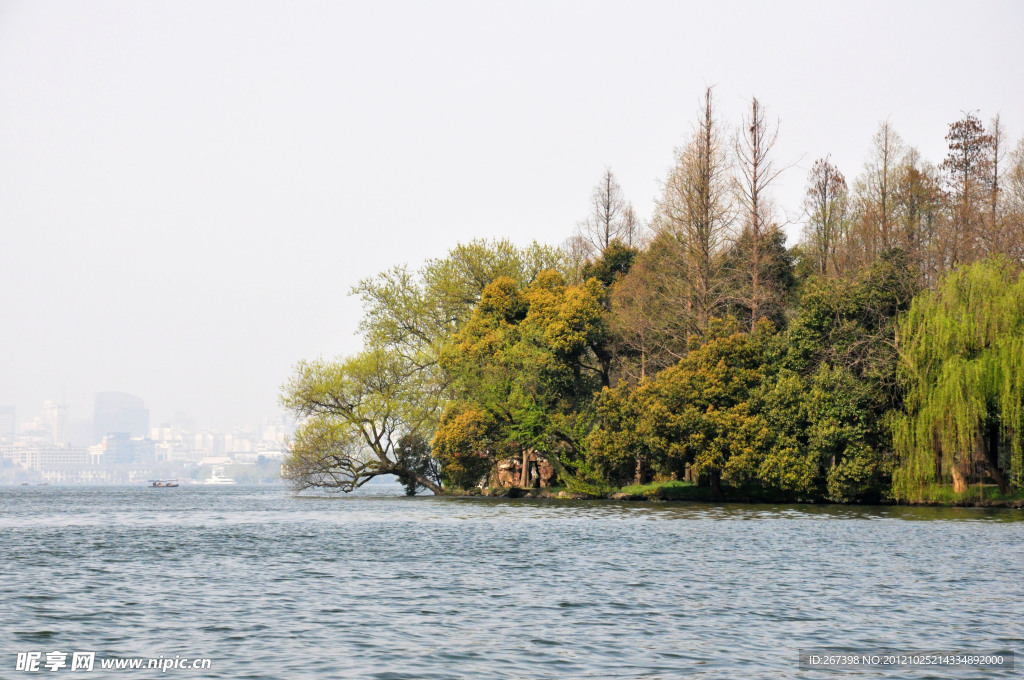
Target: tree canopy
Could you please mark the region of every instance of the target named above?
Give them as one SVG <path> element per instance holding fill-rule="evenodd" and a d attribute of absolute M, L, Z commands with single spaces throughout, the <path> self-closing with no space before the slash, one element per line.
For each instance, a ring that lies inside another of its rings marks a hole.
<path fill-rule="evenodd" d="M 770 190 L 785 166 L 772 154 L 780 127 L 757 97 L 732 131 L 706 89 L 686 143 L 676 150 L 652 216 L 639 219 L 615 175 L 606 167 L 574 232 L 561 247 L 475 239 L 417 267 L 402 264 L 358 283 L 353 290 L 363 301 L 363 350 L 352 357 L 299 362 L 281 399 L 300 419 L 284 470 L 296 487 L 349 491 L 380 475 L 396 475 L 410 493 L 465 491 L 482 486 L 554 484 L 597 495 L 631 484 L 675 482 L 703 487 L 713 496 L 817 501 L 926 500 L 935 484 L 997 486 L 1001 495 L 1018 493 L 1024 483 L 1024 245 L 1024 139 L 1010 152 L 1003 124 L 969 112 L 949 126 L 947 157 L 930 164 L 885 121 L 880 122 L 862 169 L 850 182 L 827 154 L 814 163 L 808 175 L 800 242 L 789 245 Z"/>
<path fill-rule="evenodd" d="M 895 421 L 895 444 L 903 460 L 893 485 L 900 498 L 919 496 L 924 484 L 946 474 L 951 475 L 958 490 L 963 490 L 968 476 L 980 468 L 992 475 L 1003 491 L 1021 482 L 1024 441 L 1024 281 L 1019 268 L 1003 258 L 980 262 L 949 274 L 935 291 L 926 291 L 916 299 L 900 324 L 901 338 L 900 375 L 906 386 L 906 410 Z"/>

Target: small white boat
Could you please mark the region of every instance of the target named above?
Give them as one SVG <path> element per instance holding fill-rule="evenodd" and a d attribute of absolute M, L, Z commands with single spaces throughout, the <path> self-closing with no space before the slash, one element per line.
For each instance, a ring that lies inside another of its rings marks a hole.
<path fill-rule="evenodd" d="M 223 475 L 223 468 L 215 468 L 210 478 L 204 480 L 200 482 L 201 484 L 214 485 L 232 485 L 236 484 L 236 480 Z"/>

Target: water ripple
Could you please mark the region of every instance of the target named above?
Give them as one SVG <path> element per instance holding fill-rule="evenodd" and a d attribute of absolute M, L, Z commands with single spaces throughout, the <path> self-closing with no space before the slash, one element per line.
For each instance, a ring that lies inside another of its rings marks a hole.
<path fill-rule="evenodd" d="M 0 488 L 0 629 L 6 631 L 1 667 L 11 669 L 17 651 L 96 651 L 99 657 L 176 655 L 213 658 L 212 678 L 520 678 L 837 677 L 837 673 L 797 671 L 799 648 L 1022 650 L 1020 565 L 1024 535 L 1020 512 L 994 510 L 831 506 L 645 504 L 393 497 L 296 498 L 279 489 L 49 488 Z M 913 677 L 962 677 L 962 672 L 938 670 Z"/>

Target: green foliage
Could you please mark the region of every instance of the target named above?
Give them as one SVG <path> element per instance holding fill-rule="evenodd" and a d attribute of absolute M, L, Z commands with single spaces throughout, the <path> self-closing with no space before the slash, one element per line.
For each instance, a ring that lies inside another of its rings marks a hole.
<path fill-rule="evenodd" d="M 477 240 L 456 246 L 443 258 L 429 260 L 416 272 L 403 265 L 362 281 L 352 290 L 363 300 L 364 314 L 360 327 L 368 345 L 394 354 L 421 373 L 419 379 L 430 383 L 435 391 L 445 391 L 447 376 L 437 368 L 441 353 L 452 337 L 471 317 L 486 288 L 495 280 L 512 281 L 515 287 L 528 286 L 541 272 L 560 267 L 563 255 L 556 249 L 534 243 L 526 248 L 520 248 L 506 240 L 490 241 Z"/>
<path fill-rule="evenodd" d="M 634 497 L 639 496 L 651 500 L 710 500 L 709 490 L 698 487 L 692 483 L 676 480 L 668 480 L 670 481 L 654 482 L 642 485 L 630 485 L 619 488 L 617 492 Z"/>
<path fill-rule="evenodd" d="M 358 356 L 338 362 L 303 362 L 286 388 L 284 403 L 303 419 L 283 472 L 299 487 L 318 486 L 351 490 L 376 474 L 397 474 L 408 489 L 476 486 L 500 460 L 531 450 L 548 458 L 568 491 L 597 496 L 636 479 L 698 477 L 701 485 L 757 497 L 774 494 L 805 500 L 862 501 L 880 498 L 894 466 L 886 417 L 902 393 L 896 386 L 896 318 L 908 304 L 917 283 L 901 251 L 891 251 L 855 278 L 806 281 L 796 314 L 784 334 L 765 321 L 745 334 L 734 320 L 711 320 L 702 334 L 688 336 L 681 358 L 663 371 L 636 382 L 608 386 L 608 286 L 596 276 L 574 286 L 555 270 L 533 271 L 505 250 L 490 254 L 480 244 L 430 264 L 405 296 L 397 278 L 368 286 L 378 304 L 363 331 L 381 342 Z M 1013 374 L 1014 345 L 999 341 L 1001 364 L 978 363 L 962 380 L 990 381 L 989 405 L 997 396 L 995 367 Z M 438 300 L 455 300 L 454 289 L 466 296 L 445 322 L 432 326 L 422 320 L 438 319 Z M 935 462 L 904 455 L 902 470 L 928 471 Z M 996 415 L 1002 423 L 1020 419 L 1019 396 Z M 606 254 L 627 262 L 630 250 L 612 246 Z M 926 333 L 949 345 L 955 341 L 929 327 Z M 916 359 L 922 367 L 935 363 L 926 352 Z M 999 284 L 1005 296 L 1019 295 L 1004 282 Z M 993 301 L 984 309 L 1017 308 Z M 431 312 L 402 317 L 416 306 Z M 977 295 L 988 300 L 994 283 Z M 1011 391 L 1016 384 L 1004 379 L 998 384 Z"/>
<path fill-rule="evenodd" d="M 833 501 L 861 501 L 878 497 L 878 489 L 887 468 L 883 457 L 884 432 L 872 409 L 872 387 L 845 368 L 824 364 L 812 375 L 806 377 L 787 369 L 782 370 L 760 390 L 755 402 L 755 408 L 768 424 L 768 446 L 758 468 L 757 478 L 764 484 L 803 499 L 826 498 Z"/>
<path fill-rule="evenodd" d="M 784 328 L 788 322 L 786 314 L 791 304 L 796 287 L 795 264 L 794 254 L 785 247 L 786 234 L 775 226 L 763 234 L 757 242 L 749 231 L 744 231 L 725 255 L 725 270 L 728 274 L 729 301 L 726 307 L 728 314 L 744 321 L 744 328 L 749 329 L 756 303 L 758 319 L 768 319 L 778 328 Z M 758 275 L 756 292 L 753 287 L 753 271 L 750 263 L 754 260 L 755 244 L 757 248 Z"/>
<path fill-rule="evenodd" d="M 749 411 L 750 392 L 765 378 L 765 348 L 772 333 L 771 324 L 765 323 L 752 334 L 731 332 L 728 324 L 712 324 L 713 333 L 678 363 L 634 388 L 623 386 L 603 392 L 598 407 L 603 423 L 590 437 L 590 450 L 597 466 L 624 479 L 629 459 L 642 459 L 658 474 L 681 477 L 689 463 L 698 474 L 737 483 L 751 477 L 751 463 L 767 434 L 763 423 Z"/>
<path fill-rule="evenodd" d="M 823 463 L 827 470 L 827 497 L 834 501 L 864 500 L 876 492 L 883 469 L 883 460 L 876 447 L 881 435 L 871 409 L 872 394 L 869 384 L 857 379 L 849 370 L 839 367 L 822 366 L 813 378 L 807 403 L 808 415 L 807 445 L 810 456 Z"/>
<path fill-rule="evenodd" d="M 593 261 L 589 260 L 585 262 L 581 270 L 582 280 L 595 278 L 605 286 L 609 288 L 629 272 L 639 252 L 636 248 L 626 246 L 619 239 L 613 239 L 604 250 L 600 257 Z"/>
<path fill-rule="evenodd" d="M 405 488 L 407 496 L 415 496 L 422 486 L 419 479 L 428 479 L 439 485 L 443 478 L 437 462 L 434 458 L 430 443 L 420 432 L 406 434 L 399 438 L 396 448 L 397 452 L 398 470 L 396 474 Z"/>
<path fill-rule="evenodd" d="M 597 410 L 602 423 L 589 438 L 592 463 L 612 480 L 620 483 L 629 478 L 637 459 L 643 458 L 657 474 L 681 477 L 687 465 L 712 484 L 716 478 L 733 490 L 755 486 L 780 492 L 791 498 L 809 500 L 827 498 L 838 501 L 865 500 L 876 496 L 885 466 L 878 445 L 880 427 L 871 413 L 871 387 L 844 368 L 822 364 L 814 374 L 806 377 L 791 370 L 775 368 L 778 338 L 766 322 L 751 333 L 727 333 L 727 325 L 695 348 L 681 362 L 633 388 L 625 384 L 602 392 Z"/>
<path fill-rule="evenodd" d="M 522 287 L 508 277 L 500 277 L 484 288 L 479 305 L 442 351 L 440 364 L 459 399 L 487 417 L 494 453 L 489 460 L 492 465 L 502 455 L 530 448 L 562 466 L 568 484 L 593 485 L 593 476 L 587 472 L 579 452 L 581 437 L 578 430 L 589 422 L 586 416 L 603 374 L 596 353 L 606 338 L 603 286 L 594 278 L 580 285 L 568 285 L 560 273 L 549 270 L 538 274 L 530 284 Z M 457 446 L 441 449 L 454 452 Z"/>
<path fill-rule="evenodd" d="M 493 462 L 489 455 L 492 442 L 487 415 L 483 411 L 464 404 L 451 404 L 445 411 L 434 434 L 432 446 L 442 465 L 442 475 L 446 484 L 465 489 L 475 486 L 490 470 Z"/>
<path fill-rule="evenodd" d="M 403 347 L 431 346 L 441 342 L 469 318 L 483 291 L 490 283 L 500 278 L 509 278 L 518 286 L 528 285 L 543 271 L 560 269 L 562 254 L 556 249 L 534 243 L 525 249 L 516 246 L 507 240 L 492 241 L 477 240 L 456 246 L 443 258 L 429 260 L 415 273 L 406 266 L 396 267 L 359 283 L 353 291 L 363 299 L 364 315 L 361 327 L 369 341 L 386 346 Z"/>
<path fill-rule="evenodd" d="M 562 471 L 560 477 L 567 492 L 575 494 L 584 494 L 592 497 L 599 498 L 608 494 L 612 488 L 604 475 L 592 465 L 586 457 L 575 457 L 567 464 L 564 455 L 560 459 Z"/>
<path fill-rule="evenodd" d="M 827 158 L 817 162 L 808 179 L 806 240 L 787 251 L 783 233 L 771 223 L 770 200 L 747 167 L 741 172 L 744 221 L 735 240 L 725 237 L 734 213 L 729 178 L 708 92 L 700 128 L 668 178 L 649 242 L 609 170 L 594 195 L 594 212 L 563 250 L 534 243 L 522 248 L 506 240 L 472 240 L 417 268 L 397 266 L 355 286 L 365 311 L 360 328 L 366 349 L 350 358 L 301 362 L 283 389 L 282 403 L 301 419 L 282 472 L 299 489 L 315 487 L 349 491 L 380 474 L 397 474 L 408 490 L 475 487 L 502 460 L 536 453 L 548 460 L 569 492 L 599 495 L 633 481 L 689 479 L 642 487 L 650 498 L 719 496 L 860 503 L 885 497 L 920 498 L 951 476 L 958 487 L 994 478 L 1005 498 L 1024 481 L 1024 285 L 1018 270 L 1024 254 L 1024 145 L 998 168 L 1000 133 L 970 114 L 950 127 L 949 156 L 940 171 L 909 152 L 904 160 L 887 124 L 867 179 L 850 186 Z M 1011 259 L 982 262 L 942 277 L 949 268 L 995 251 Z"/>
<path fill-rule="evenodd" d="M 320 360 L 299 363 L 291 380 L 283 387 L 282 404 L 301 419 L 284 465 L 283 475 L 299 490 L 316 487 L 349 492 L 380 474 L 396 474 L 401 478 L 410 477 L 436 493 L 441 490 L 436 481 L 424 475 L 421 465 L 407 465 L 400 453 L 401 437 L 422 436 L 438 403 L 437 396 L 423 380 L 421 374 L 395 354 L 381 349 L 370 349 L 354 357 L 334 362 Z"/>
<path fill-rule="evenodd" d="M 896 392 L 896 367 L 895 326 L 897 316 L 908 308 L 918 289 L 917 277 L 904 252 L 893 249 L 886 252 L 869 268 L 850 278 L 814 278 L 807 282 L 800 300 L 799 311 L 788 328 L 785 366 L 806 375 L 813 374 L 822 363 L 842 366 L 858 377 L 874 383 L 881 403 Z"/>
<path fill-rule="evenodd" d="M 709 338 L 703 345 L 691 352 L 676 365 L 662 372 L 649 385 L 650 394 L 644 412 L 648 444 L 653 449 L 665 452 L 666 459 L 660 466 L 660 473 L 683 475 L 682 463 L 689 462 L 698 473 L 721 479 L 729 483 L 740 482 L 751 476 L 750 463 L 766 434 L 762 424 L 750 411 L 751 390 L 764 381 L 766 368 L 764 352 L 766 341 L 772 332 L 771 325 L 766 323 L 751 334 L 735 333 Z"/>
<path fill-rule="evenodd" d="M 901 348 L 900 376 L 906 389 L 906 412 L 894 421 L 894 439 L 901 461 L 894 479 L 894 491 L 899 498 L 921 497 L 925 485 L 935 480 L 937 466 L 946 474 L 971 462 L 973 452 L 985 450 L 989 471 L 997 476 L 1005 470 L 1011 483 L 1020 487 L 1022 480 L 1022 450 L 1024 443 L 1024 280 L 1015 266 L 1003 259 L 979 262 L 949 274 L 935 291 L 927 291 L 917 298 L 900 326 Z"/>
<path fill-rule="evenodd" d="M 757 467 L 757 477 L 762 483 L 802 498 L 812 498 L 820 493 L 819 483 L 821 462 L 807 447 L 807 433 L 810 423 L 809 411 L 806 399 L 809 387 L 805 378 L 791 371 L 783 369 L 772 381 L 761 386 L 754 397 L 755 408 L 764 420 L 770 434 L 764 454 Z"/>
<path fill-rule="evenodd" d="M 638 388 L 624 382 L 613 388 L 604 388 L 596 401 L 596 414 L 602 426 L 593 430 L 588 439 L 588 464 L 604 478 L 614 483 L 633 478 L 638 460 L 660 468 L 666 467 L 660 450 L 654 449 L 648 444 L 648 433 L 645 429 L 651 422 L 645 418 L 646 409 L 645 402 L 649 392 L 648 384 L 642 383 Z"/>

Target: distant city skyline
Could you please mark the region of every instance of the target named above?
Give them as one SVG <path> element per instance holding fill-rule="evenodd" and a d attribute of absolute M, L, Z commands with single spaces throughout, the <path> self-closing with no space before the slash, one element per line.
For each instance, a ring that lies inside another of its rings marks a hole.
<path fill-rule="evenodd" d="M 235 466 L 252 481 L 277 482 L 277 468 L 284 457 L 287 439 L 295 425 L 287 416 L 268 417 L 259 423 L 221 430 L 196 426 L 181 414 L 173 419 L 152 424 L 144 400 L 134 395 L 118 392 L 103 392 L 96 395 L 92 418 L 85 421 L 68 421 L 68 405 L 49 400 L 43 402 L 40 415 L 20 415 L 14 405 L 0 405 L 0 484 L 40 482 L 80 484 L 136 482 L 155 477 L 184 477 L 194 481 L 209 475 L 214 466 Z"/>
<path fill-rule="evenodd" d="M 49 398 L 33 403 L 12 402 L 0 403 L 0 438 L 9 426 L 15 429 L 36 419 L 58 425 L 54 420 L 59 416 L 61 428 L 65 431 L 88 430 L 87 438 L 93 438 L 96 416 L 96 397 L 102 394 L 122 394 L 138 398 L 148 414 L 146 429 L 169 424 L 188 424 L 189 429 L 206 429 L 227 431 L 257 426 L 260 422 L 289 415 L 282 409 L 270 409 L 265 413 L 242 419 L 238 422 L 220 422 L 216 419 L 199 417 L 182 409 L 163 412 L 154 412 L 146 406 L 146 400 L 141 396 L 119 391 L 94 392 L 92 399 L 84 403 L 71 403 L 70 400 Z"/>
<path fill-rule="evenodd" d="M 46 433 L 52 443 L 83 446 L 99 442 L 106 433 L 125 432 L 136 437 L 149 437 L 155 431 L 162 428 L 173 428 L 189 432 L 225 432 L 255 430 L 270 421 L 292 420 L 283 410 L 276 413 L 269 413 L 245 422 L 216 424 L 197 421 L 194 417 L 182 411 L 160 417 L 151 416 L 144 399 L 136 395 L 120 392 L 96 392 L 91 409 L 73 409 L 69 404 L 47 399 L 34 407 L 23 408 L 20 404 L 0 404 L 0 440 L 16 436 L 28 430 L 39 430 Z"/>

